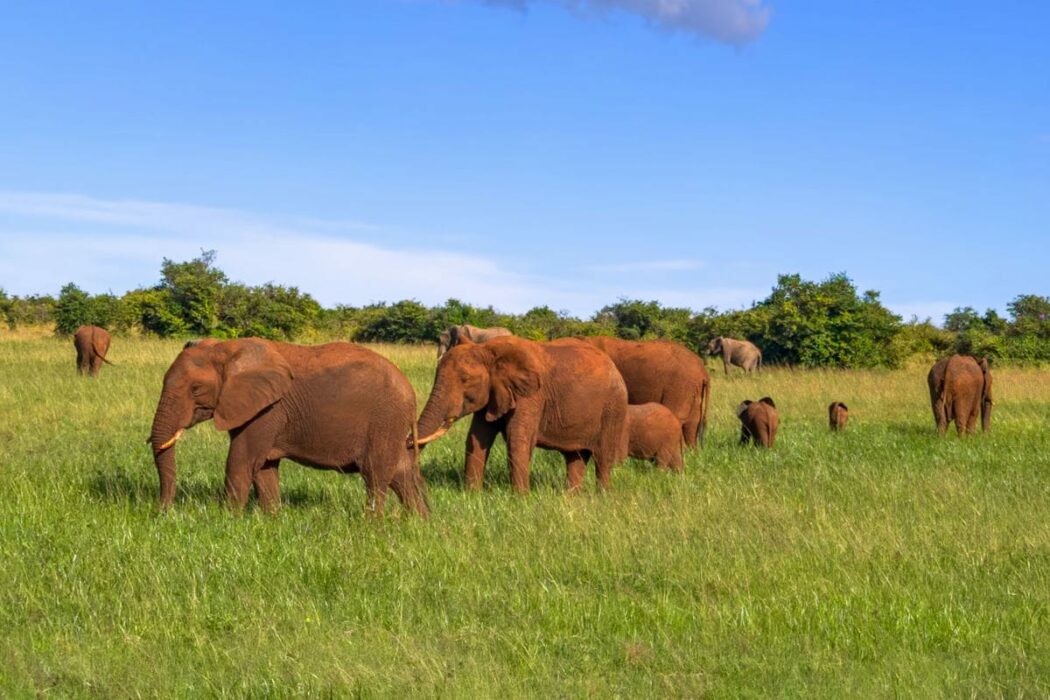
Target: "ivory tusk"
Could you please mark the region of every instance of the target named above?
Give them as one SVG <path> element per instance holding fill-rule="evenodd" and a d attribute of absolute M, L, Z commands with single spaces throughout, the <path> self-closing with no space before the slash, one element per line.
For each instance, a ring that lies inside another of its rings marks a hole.
<path fill-rule="evenodd" d="M 415 444 L 419 446 L 427 444 L 443 436 L 447 432 L 449 428 L 444 426 L 429 435 L 425 437 L 417 439 Z"/>
<path fill-rule="evenodd" d="M 158 447 L 158 451 L 167 449 L 174 445 L 181 437 L 185 430 L 186 429 L 179 429 L 170 439 Z"/>

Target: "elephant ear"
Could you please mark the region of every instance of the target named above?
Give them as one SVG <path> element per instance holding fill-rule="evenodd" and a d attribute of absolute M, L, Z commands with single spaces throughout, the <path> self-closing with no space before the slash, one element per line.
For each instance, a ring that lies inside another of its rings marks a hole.
<path fill-rule="evenodd" d="M 540 389 L 540 367 L 538 362 L 526 349 L 511 343 L 501 343 L 494 351 L 495 360 L 492 364 L 490 398 L 486 410 L 485 419 L 490 422 L 500 419 L 515 407 L 519 399 L 528 397 Z"/>
<path fill-rule="evenodd" d="M 759 402 L 768 405 L 773 408 L 777 408 L 772 398 L 768 396 L 765 397 L 761 398 Z"/>
<path fill-rule="evenodd" d="M 752 400 L 746 400 L 739 404 L 735 411 L 737 416 L 741 417 L 752 403 Z"/>
<path fill-rule="evenodd" d="M 241 349 L 236 350 L 226 363 L 223 372 L 223 381 L 213 419 L 217 429 L 225 431 L 242 426 L 263 410 L 281 399 L 291 388 L 293 375 L 290 365 L 271 345 L 261 341 L 246 341 Z"/>
<path fill-rule="evenodd" d="M 848 411 L 848 409 L 847 405 L 839 401 L 837 405 L 841 407 L 843 410 Z"/>

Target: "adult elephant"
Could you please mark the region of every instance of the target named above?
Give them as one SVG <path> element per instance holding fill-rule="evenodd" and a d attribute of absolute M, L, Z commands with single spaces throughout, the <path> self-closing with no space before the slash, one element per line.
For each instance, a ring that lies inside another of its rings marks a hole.
<path fill-rule="evenodd" d="M 388 487 L 392 488 L 406 507 L 424 516 L 429 514 L 415 452 L 405 448 L 404 436 L 414 428 L 415 396 L 409 381 L 394 364 L 368 349 L 345 342 L 307 346 L 253 339 L 243 339 L 220 342 L 211 340 L 187 345 L 168 368 L 149 437 L 160 482 L 160 505 L 170 508 L 175 494 L 176 461 L 173 447 L 186 429 L 211 418 L 218 430 L 230 431 L 230 446 L 226 462 L 226 494 L 231 506 L 244 507 L 252 484 L 263 509 L 274 510 L 280 503 L 278 469 L 280 460 L 287 458 L 308 466 L 346 473 L 360 472 L 365 481 L 369 510 L 381 514 Z"/>
<path fill-rule="evenodd" d="M 978 413 L 981 417 L 982 431 L 987 432 L 990 428 L 993 399 L 992 394 L 992 377 L 987 359 L 978 360 L 972 356 L 956 354 L 948 358 L 944 358 L 933 365 L 927 377 L 932 409 L 938 432 L 943 435 L 954 419 L 958 435 L 975 433 Z"/>
<path fill-rule="evenodd" d="M 467 324 L 453 325 L 439 334 L 438 351 L 438 358 L 442 357 L 450 349 L 465 340 L 475 343 L 482 343 L 497 337 L 502 337 L 514 335 L 508 329 L 501 327 L 494 327 L 482 328 Z"/>
<path fill-rule="evenodd" d="M 723 360 L 725 374 L 728 376 L 731 364 L 740 367 L 747 373 L 761 369 L 762 359 L 761 350 L 751 341 L 728 338 L 719 336 L 711 340 L 707 347 L 706 355 L 721 355 Z"/>
<path fill-rule="evenodd" d="M 465 478 L 468 489 L 481 488 L 489 452 L 496 436 L 502 434 L 506 443 L 512 486 L 519 494 L 529 491 L 529 463 L 535 446 L 560 451 L 567 462 L 567 487 L 572 492 L 581 486 L 588 458 L 594 457 L 598 486 L 608 488 L 612 467 L 627 457 L 627 390 L 618 371 L 607 356 L 581 341 L 569 339 L 540 343 L 511 336 L 496 338 L 480 345 L 464 338 L 439 361 L 432 391 L 419 419 L 419 446 L 441 437 L 459 418 L 473 414 L 466 447 Z"/>
<path fill-rule="evenodd" d="M 93 325 L 85 325 L 79 327 L 74 334 L 74 344 L 77 355 L 77 372 L 81 375 L 87 374 L 91 377 L 97 377 L 103 364 L 113 364 L 107 358 L 111 337 L 108 331 Z"/>
<path fill-rule="evenodd" d="M 609 356 L 622 376 L 627 387 L 630 404 L 659 403 L 667 407 L 681 423 L 683 438 L 689 447 L 696 446 L 698 440 L 702 443 L 706 427 L 711 381 L 702 359 L 681 344 L 665 340 L 630 341 L 608 336 L 593 336 L 582 339 Z"/>

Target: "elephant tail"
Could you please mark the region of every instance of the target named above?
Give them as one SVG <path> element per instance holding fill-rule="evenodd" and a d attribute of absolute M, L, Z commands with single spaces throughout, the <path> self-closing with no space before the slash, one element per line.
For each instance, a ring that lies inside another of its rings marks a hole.
<path fill-rule="evenodd" d="M 112 366 L 115 364 L 106 357 L 107 348 L 106 352 L 103 352 L 97 343 L 93 332 L 92 339 L 92 348 L 95 352 L 96 356 L 103 361 L 103 362 Z"/>
<path fill-rule="evenodd" d="M 709 402 L 710 396 L 710 377 L 705 377 L 701 385 L 699 395 L 700 417 L 698 433 L 700 448 L 704 448 L 704 440 L 707 427 Z"/>

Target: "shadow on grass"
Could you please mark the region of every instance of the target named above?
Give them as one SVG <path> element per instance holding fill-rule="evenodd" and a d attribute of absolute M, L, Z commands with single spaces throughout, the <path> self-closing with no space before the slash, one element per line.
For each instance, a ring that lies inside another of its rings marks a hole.
<path fill-rule="evenodd" d="M 935 426 L 916 423 L 914 422 L 909 423 L 897 422 L 888 424 L 889 431 L 911 438 L 921 439 L 924 438 L 932 438 L 938 436 Z"/>
<path fill-rule="evenodd" d="M 160 486 L 156 483 L 131 476 L 124 472 L 103 473 L 97 472 L 87 480 L 87 490 L 93 498 L 99 501 L 157 504 Z M 226 499 L 224 483 L 218 479 L 215 483 L 196 480 L 188 480 L 177 485 L 175 506 L 186 503 L 201 504 L 224 504 Z M 282 507 L 305 508 L 328 504 L 333 500 L 328 492 L 297 485 L 289 488 L 283 488 L 281 494 Z M 256 505 L 254 493 L 249 501 L 249 508 Z"/>

